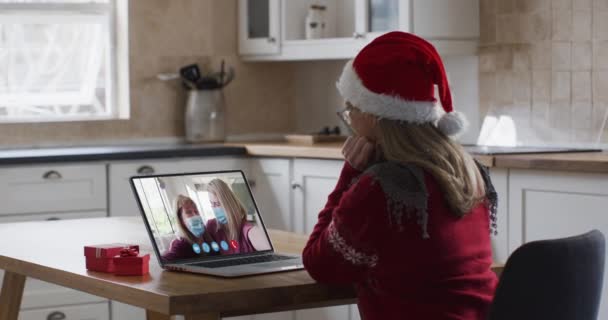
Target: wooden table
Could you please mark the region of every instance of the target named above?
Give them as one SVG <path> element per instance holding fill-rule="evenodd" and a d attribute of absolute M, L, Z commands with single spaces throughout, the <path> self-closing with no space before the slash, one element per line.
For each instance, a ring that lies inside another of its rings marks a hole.
<path fill-rule="evenodd" d="M 17 320 L 26 276 L 147 309 L 147 319 L 168 319 L 174 315 L 183 315 L 187 319 L 217 319 L 221 317 L 347 304 L 355 303 L 355 292 L 351 286 L 333 286 L 316 283 L 304 270 L 232 279 L 167 271 L 162 270 L 154 256 L 141 218 L 107 218 L 0 224 L 0 269 L 6 270 L 0 298 L 0 320 Z M 85 270 L 84 245 L 111 243 L 138 243 L 143 251 L 149 251 L 152 255 L 149 275 L 140 277 L 122 277 Z M 293 253 L 300 253 L 306 241 L 306 236 L 280 231 L 270 231 L 270 235 L 277 251 Z"/>

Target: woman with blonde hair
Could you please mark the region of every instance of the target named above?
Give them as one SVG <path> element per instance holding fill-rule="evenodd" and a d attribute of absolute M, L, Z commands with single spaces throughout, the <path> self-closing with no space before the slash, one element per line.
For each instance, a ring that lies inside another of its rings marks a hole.
<path fill-rule="evenodd" d="M 178 237 L 172 241 L 168 250 L 161 256 L 168 261 L 172 261 L 182 259 L 196 258 L 202 255 L 213 255 L 214 253 L 210 248 L 211 243 L 213 243 L 213 238 L 205 231 L 205 224 L 195 203 L 191 198 L 183 195 L 179 195 L 176 200 L 176 217 L 178 233 Z"/>
<path fill-rule="evenodd" d="M 216 218 L 208 220 L 206 228 L 209 232 L 219 243 L 222 254 L 245 253 L 268 250 L 272 249 L 263 230 L 247 220 L 247 216 L 245 208 L 227 184 L 222 179 L 215 179 L 210 181 L 207 187 L 210 203 Z"/>
<path fill-rule="evenodd" d="M 358 295 L 358 306 L 363 319 L 485 319 L 497 282 L 496 276 L 491 270 L 492 256 L 490 235 L 495 229 L 496 195 L 486 168 L 480 165 L 452 138 L 464 129 L 466 122 L 462 114 L 454 112 L 443 63 L 434 47 L 419 37 L 404 32 L 391 32 L 377 38 L 364 48 L 353 61 L 347 63 L 337 85 L 346 102 L 346 109 L 341 113 L 357 135 L 346 141 L 342 151 L 346 160 L 335 190 L 331 193 L 303 252 L 303 262 L 310 275 L 319 282 L 355 285 Z M 437 86 L 441 109 L 436 103 L 434 86 Z"/>

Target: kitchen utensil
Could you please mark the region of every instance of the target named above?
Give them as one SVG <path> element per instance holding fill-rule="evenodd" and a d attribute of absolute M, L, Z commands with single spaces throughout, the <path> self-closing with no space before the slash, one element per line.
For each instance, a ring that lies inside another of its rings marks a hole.
<path fill-rule="evenodd" d="M 197 64 L 191 64 L 180 68 L 179 72 L 183 79 L 185 79 L 193 83 L 196 83 L 199 79 L 201 75 L 200 70 Z"/>

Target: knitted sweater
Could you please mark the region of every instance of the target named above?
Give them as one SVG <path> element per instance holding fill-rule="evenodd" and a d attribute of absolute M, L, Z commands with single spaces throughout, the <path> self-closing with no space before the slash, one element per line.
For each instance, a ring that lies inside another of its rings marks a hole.
<path fill-rule="evenodd" d="M 304 265 L 311 276 L 319 282 L 341 284 L 354 283 L 357 292 L 359 309 L 363 319 L 426 319 L 456 319 L 461 320 L 484 319 L 494 294 L 497 278 L 491 270 L 492 257 L 490 235 L 489 204 L 481 203 L 462 218 L 456 217 L 448 208 L 438 184 L 433 177 L 417 167 L 386 163 L 376 165 L 362 173 L 345 163 L 335 190 L 330 194 L 325 208 L 319 213 L 318 221 L 303 252 Z M 488 190 L 493 190 L 487 171 L 482 170 Z"/>

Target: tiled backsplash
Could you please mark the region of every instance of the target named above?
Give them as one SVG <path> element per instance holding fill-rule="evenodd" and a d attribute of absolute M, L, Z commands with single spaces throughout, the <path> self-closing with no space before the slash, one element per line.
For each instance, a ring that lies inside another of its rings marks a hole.
<path fill-rule="evenodd" d="M 594 143 L 603 133 L 602 142 L 608 144 L 608 129 L 600 133 L 608 111 L 608 0 L 480 0 L 481 30 L 480 67 L 480 108 L 483 114 L 507 113 L 514 116 L 519 127 L 530 129 L 527 143 L 546 141 L 561 143 Z"/>
<path fill-rule="evenodd" d="M 0 142 L 1 146 L 24 144 L 28 145 L 49 144 L 84 143 L 97 140 L 106 141 L 131 139 L 183 137 L 185 94 L 177 83 L 171 84 L 160 82 L 155 77 L 157 73 L 176 71 L 180 66 L 196 61 L 206 68 L 213 66 L 218 69 L 222 58 L 236 69 L 236 78 L 225 90 L 226 97 L 227 133 L 231 134 L 287 132 L 293 127 L 293 69 L 290 64 L 274 63 L 244 63 L 239 59 L 237 51 L 237 0 L 130 0 L 129 14 L 130 50 L 131 116 L 129 120 L 55 123 L 15 124 L 0 124 Z"/>

